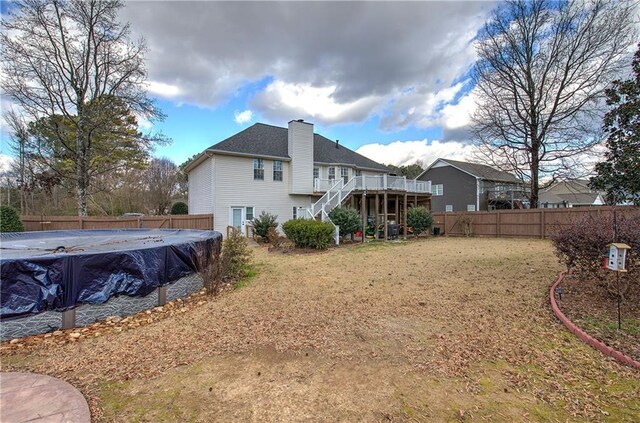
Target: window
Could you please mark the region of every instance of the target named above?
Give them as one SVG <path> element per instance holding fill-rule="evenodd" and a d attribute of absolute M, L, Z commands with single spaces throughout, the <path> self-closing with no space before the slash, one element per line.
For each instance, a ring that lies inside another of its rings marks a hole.
<path fill-rule="evenodd" d="M 253 168 L 254 180 L 264 180 L 264 163 L 262 159 L 254 159 L 253 162 Z"/>
<path fill-rule="evenodd" d="M 328 179 L 331 180 L 335 180 L 335 167 L 329 167 L 328 172 Z"/>
<path fill-rule="evenodd" d="M 274 160 L 273 163 L 273 180 L 276 181 L 282 181 L 283 179 L 283 166 L 282 161 Z"/>
<path fill-rule="evenodd" d="M 343 167 L 341 169 L 341 177 L 343 180 L 344 184 L 346 184 L 348 182 L 349 178 L 349 168 Z"/>
<path fill-rule="evenodd" d="M 253 220 L 254 216 L 254 208 L 252 207 L 246 207 L 245 210 L 245 220 L 249 221 Z"/>
<path fill-rule="evenodd" d="M 468 212 L 472 212 L 476 211 L 476 206 L 471 204 L 469 205 L 467 205 L 467 210 Z"/>
<path fill-rule="evenodd" d="M 362 170 L 358 169 L 356 169 L 355 172 L 355 176 L 362 176 Z"/>
<path fill-rule="evenodd" d="M 318 167 L 314 167 L 313 170 L 313 178 L 315 179 L 319 178 L 319 169 Z"/>
<path fill-rule="evenodd" d="M 435 184 L 433 185 L 432 186 L 432 195 L 435 196 L 442 196 L 443 194 L 443 184 Z"/>
<path fill-rule="evenodd" d="M 298 208 L 295 206 L 293 206 L 293 210 L 292 215 L 293 219 L 297 219 L 298 218 L 297 214 Z"/>
<path fill-rule="evenodd" d="M 446 205 L 445 208 L 445 212 L 453 212 L 453 206 L 451 205 Z"/>

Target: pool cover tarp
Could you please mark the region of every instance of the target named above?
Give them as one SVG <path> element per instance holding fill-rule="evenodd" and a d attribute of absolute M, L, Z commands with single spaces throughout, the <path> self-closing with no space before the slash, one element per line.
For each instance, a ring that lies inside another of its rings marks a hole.
<path fill-rule="evenodd" d="M 220 253 L 222 236 L 219 232 L 187 230 L 137 229 L 117 230 L 86 230 L 9 233 L 0 234 L 0 318 L 9 318 L 51 310 L 63 311 L 81 304 L 101 304 L 116 295 L 144 296 L 159 287 L 201 270 L 205 260 L 213 253 Z"/>

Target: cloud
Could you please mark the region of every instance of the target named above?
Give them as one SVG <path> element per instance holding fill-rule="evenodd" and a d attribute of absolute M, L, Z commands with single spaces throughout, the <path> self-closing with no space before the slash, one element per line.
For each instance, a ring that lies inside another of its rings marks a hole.
<path fill-rule="evenodd" d="M 396 141 L 389 144 L 382 144 L 376 143 L 363 145 L 355 151 L 377 162 L 388 164 L 392 164 L 397 166 L 413 164 L 417 161 L 421 161 L 424 166 L 428 166 L 438 158 L 447 158 L 457 160 L 466 160 L 472 157 L 474 148 L 473 146 L 465 143 L 452 141 L 448 142 L 421 140 L 414 141 Z"/>
<path fill-rule="evenodd" d="M 156 81 L 147 81 L 147 90 L 152 94 L 162 97 L 168 98 L 172 98 L 177 96 L 181 94 L 181 89 L 177 86 L 169 84 Z"/>
<path fill-rule="evenodd" d="M 450 91 L 461 75 L 466 74 L 475 59 L 472 41 L 494 4 L 488 2 L 243 2 L 127 2 L 121 18 L 131 22 L 133 30 L 146 38 L 149 48 L 147 59 L 149 78 L 154 83 L 152 92 L 176 101 L 212 107 L 221 105 L 248 84 L 268 78 L 274 82 L 265 88 L 261 88 L 251 103 L 254 112 L 280 122 L 302 113 L 313 116 L 317 122 L 326 124 L 356 122 L 375 114 L 383 116 L 386 130 L 411 125 L 425 126 L 436 120 L 433 111 L 449 103 Z"/>
<path fill-rule="evenodd" d="M 3 154 L 0 153 L 0 175 L 4 175 L 8 172 L 10 172 L 11 168 L 13 165 L 15 161 L 14 157 Z"/>
<path fill-rule="evenodd" d="M 237 110 L 234 114 L 234 119 L 236 123 L 241 124 L 247 123 L 253 119 L 253 112 L 250 110 L 246 110 L 238 113 Z"/>
<path fill-rule="evenodd" d="M 370 96 L 363 97 L 350 101 L 339 102 L 335 95 L 337 87 L 335 85 L 322 87 L 315 87 L 307 83 L 292 84 L 281 81 L 274 81 L 253 99 L 251 103 L 253 107 L 260 109 L 266 118 L 275 121 L 280 121 L 290 119 L 294 117 L 307 119 L 322 123 L 356 122 L 364 120 L 383 101 L 382 97 Z"/>

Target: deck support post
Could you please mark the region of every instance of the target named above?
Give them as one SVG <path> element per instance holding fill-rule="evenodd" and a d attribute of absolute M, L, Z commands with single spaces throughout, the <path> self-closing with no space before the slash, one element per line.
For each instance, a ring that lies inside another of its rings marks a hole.
<path fill-rule="evenodd" d="M 375 195 L 375 223 L 374 227 L 375 227 L 374 235 L 374 239 L 378 239 L 378 232 L 377 228 L 379 223 L 379 195 L 377 192 Z"/>
<path fill-rule="evenodd" d="M 395 223 L 399 225 L 400 224 L 399 207 L 399 195 L 396 194 L 395 199 Z"/>
<path fill-rule="evenodd" d="M 405 192 L 404 197 L 404 206 L 403 215 L 404 231 L 403 231 L 405 241 L 407 238 L 407 230 L 408 226 L 407 221 L 407 208 L 408 204 L 407 199 L 408 196 Z"/>
<path fill-rule="evenodd" d="M 366 208 L 367 210 L 366 204 L 367 198 L 365 193 L 363 192 L 361 196 L 361 205 L 360 203 L 361 215 L 362 227 L 361 234 L 362 232 L 361 241 L 363 244 L 365 241 L 367 218 Z"/>
<path fill-rule="evenodd" d="M 384 207 L 383 211 L 384 215 L 383 225 L 384 233 L 384 240 L 387 241 L 388 239 L 388 195 L 386 189 L 383 195 Z"/>

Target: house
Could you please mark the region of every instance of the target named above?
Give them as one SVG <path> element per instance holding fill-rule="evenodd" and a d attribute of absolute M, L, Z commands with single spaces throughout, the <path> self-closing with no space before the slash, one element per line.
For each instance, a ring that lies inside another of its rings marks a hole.
<path fill-rule="evenodd" d="M 279 224 L 293 218 L 311 218 L 327 220 L 329 211 L 340 205 L 359 209 L 364 222 L 400 222 L 408 206 L 428 205 L 431 190 L 430 184 L 391 175 L 388 168 L 349 149 L 340 144 L 314 132 L 313 124 L 299 120 L 291 120 L 287 128 L 257 123 L 203 151 L 185 168 L 189 182 L 188 202 L 190 213 L 212 213 L 214 217 L 214 229 L 226 234 L 228 227 L 234 227 L 247 234 L 250 220 L 264 211 L 277 215 Z"/>
<path fill-rule="evenodd" d="M 474 211 L 513 208 L 524 208 L 528 204 L 525 197 L 522 182 L 512 174 L 498 170 L 486 165 L 439 158 L 418 176 L 416 180 L 431 181 L 432 192 L 431 205 L 433 211 Z"/>
<path fill-rule="evenodd" d="M 605 205 L 604 197 L 601 193 L 590 188 L 588 180 L 572 179 L 555 183 L 545 190 L 540 192 L 539 197 L 539 208 L 554 208 L 579 207 L 601 205 Z"/>

